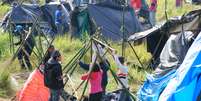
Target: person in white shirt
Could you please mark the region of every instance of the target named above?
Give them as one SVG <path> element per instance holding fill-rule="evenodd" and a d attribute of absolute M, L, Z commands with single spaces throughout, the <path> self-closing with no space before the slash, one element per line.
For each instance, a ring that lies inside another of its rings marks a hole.
<path fill-rule="evenodd" d="M 117 88 L 121 89 L 124 89 L 124 87 L 127 88 L 129 88 L 128 81 L 128 67 L 125 61 L 125 58 L 121 56 L 118 56 L 114 50 L 112 53 L 112 54 L 116 64 L 118 68 L 117 77 L 118 75 L 118 77 L 121 82 L 120 84 L 119 82 L 119 87 Z"/>

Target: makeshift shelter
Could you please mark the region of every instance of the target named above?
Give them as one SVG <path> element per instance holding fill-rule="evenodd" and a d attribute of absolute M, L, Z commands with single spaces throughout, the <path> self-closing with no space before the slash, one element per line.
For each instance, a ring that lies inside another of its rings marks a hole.
<path fill-rule="evenodd" d="M 201 12 L 201 10 L 194 10 L 196 11 L 192 11 L 185 15 L 181 17 L 182 16 L 171 18 L 167 21 L 161 24 L 162 25 L 157 25 L 150 29 L 142 32 L 136 33 L 128 38 L 128 41 L 136 41 L 140 39 L 145 38 L 147 39 L 147 51 L 151 53 L 153 57 L 153 60 L 157 60 L 160 56 L 160 54 L 166 42 L 171 34 L 177 34 L 183 31 L 191 31 L 198 34 L 200 30 L 199 28 L 200 26 L 201 19 L 199 16 Z"/>
<path fill-rule="evenodd" d="M 85 29 L 90 27 L 89 23 L 91 22 L 86 22 L 90 20 L 94 23 L 94 24 L 101 28 L 101 31 L 104 37 L 111 40 L 118 41 L 122 39 L 124 33 L 127 39 L 132 33 L 143 31 L 141 30 L 143 29 L 134 12 L 132 8 L 128 6 L 124 8 L 124 6 L 122 6 L 116 3 L 111 0 L 107 0 L 98 4 L 89 4 L 85 10 L 81 11 L 79 16 L 78 17 L 80 32 L 80 34 L 83 33 L 83 29 L 86 33 L 86 30 L 89 34 L 93 34 L 87 29 Z M 124 25 L 125 30 L 123 33 L 122 29 L 123 25 Z M 85 17 L 87 14 L 88 16 L 89 17 Z M 83 17 L 83 13 L 85 13 L 85 14 Z M 123 15 L 124 13 L 124 17 Z M 94 29 L 93 27 L 92 29 Z M 123 22 L 124 20 L 124 23 Z"/>
<path fill-rule="evenodd" d="M 44 75 L 39 71 L 41 70 L 36 69 L 38 70 L 34 70 L 30 75 L 24 86 L 20 92 L 18 93 L 17 97 L 17 101 L 48 101 L 48 99 L 50 95 L 49 90 L 48 88 L 44 86 Z"/>
<path fill-rule="evenodd" d="M 31 27 L 33 23 L 37 21 L 37 26 L 45 33 L 49 33 L 50 35 L 53 31 L 54 34 L 56 32 L 56 28 L 54 23 L 54 19 L 55 17 L 54 13 L 56 10 L 58 4 L 59 6 L 59 3 L 53 3 L 55 2 L 44 5 L 40 7 L 39 5 L 31 4 L 27 4 L 15 5 L 5 16 L 1 25 L 5 30 L 11 30 L 11 33 L 15 25 L 19 24 L 27 27 L 28 24 L 28 27 Z M 66 20 L 69 16 L 68 12 L 71 11 L 70 5 L 68 3 L 64 3 L 66 4 L 63 4 L 63 9 L 62 9 L 64 13 L 65 20 L 64 21 L 64 25 L 65 29 L 67 29 L 68 25 L 68 21 L 70 20 Z"/>
<path fill-rule="evenodd" d="M 129 38 L 129 41 L 133 41 L 138 40 L 142 38 L 147 38 L 147 42 L 148 48 L 152 47 L 152 49 L 156 49 L 152 51 L 151 52 L 154 58 L 154 62 L 157 58 L 159 58 L 159 64 L 153 74 L 147 75 L 147 79 L 143 85 L 138 92 L 138 98 L 143 101 L 151 100 L 154 101 L 159 101 L 157 100 L 164 101 L 178 101 L 182 100 L 182 99 L 178 97 L 180 99 L 173 98 L 173 96 L 168 96 L 170 95 L 174 95 L 174 93 L 179 92 L 178 96 L 182 95 L 180 91 L 180 90 L 173 92 L 173 88 L 175 88 L 175 84 L 169 82 L 173 82 L 172 78 L 174 79 L 176 75 L 181 76 L 185 76 L 187 80 L 189 76 L 190 78 L 191 76 L 184 75 L 180 75 L 183 73 L 178 73 L 178 71 L 184 63 L 186 58 L 186 54 L 190 53 L 191 48 L 189 49 L 190 45 L 192 48 L 191 44 L 200 31 L 201 17 L 200 19 L 201 10 L 195 10 L 197 11 L 192 11 L 185 15 L 176 19 L 171 19 L 169 20 L 165 23 L 159 26 L 156 26 L 153 28 L 144 32 L 138 33 L 137 33 Z M 190 88 L 192 89 L 190 94 L 195 94 L 195 88 Z M 152 40 L 154 40 L 159 43 L 155 44 L 152 44 Z M 189 95 L 189 100 L 187 101 L 193 101 L 195 100 L 191 98 Z M 181 89 L 184 89 L 188 89 L 187 85 L 182 87 L 185 87 Z M 159 54 L 161 55 L 155 58 L 154 55 Z M 189 84 L 193 82 L 189 81 L 184 84 Z M 184 68 L 188 68 L 188 65 L 186 64 L 187 65 L 182 67 Z M 194 83 L 195 87 L 199 82 L 196 82 L 198 83 Z M 196 99 L 196 96 L 192 97 Z M 160 36 L 161 37 L 156 37 L 156 36 Z M 194 61 L 192 60 L 187 60 L 190 61 Z M 195 41 L 194 44 L 196 43 Z M 197 55 L 192 55 L 195 56 Z M 165 87 L 167 86 L 168 88 Z M 179 87 L 181 86 L 176 86 Z"/>

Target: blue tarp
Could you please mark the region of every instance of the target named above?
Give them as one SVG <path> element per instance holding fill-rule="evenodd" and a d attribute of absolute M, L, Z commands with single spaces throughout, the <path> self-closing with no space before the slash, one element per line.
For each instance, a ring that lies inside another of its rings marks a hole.
<path fill-rule="evenodd" d="M 165 89 L 162 93 L 159 98 L 159 101 L 196 101 L 198 95 L 201 90 L 201 86 L 200 88 L 201 82 L 201 77 L 200 79 L 201 73 L 201 35 L 200 33 L 190 48 L 183 62 L 176 72 L 174 78 L 169 81 L 166 88 Z"/>
<path fill-rule="evenodd" d="M 138 92 L 138 97 L 140 100 L 141 101 L 157 101 L 159 97 L 161 92 L 163 91 L 166 86 L 168 82 L 173 76 L 173 75 L 175 72 L 175 70 L 173 70 L 171 71 L 165 75 L 161 77 L 154 77 L 154 75 L 149 75 L 147 76 L 147 80 L 145 81 L 143 85 Z"/>

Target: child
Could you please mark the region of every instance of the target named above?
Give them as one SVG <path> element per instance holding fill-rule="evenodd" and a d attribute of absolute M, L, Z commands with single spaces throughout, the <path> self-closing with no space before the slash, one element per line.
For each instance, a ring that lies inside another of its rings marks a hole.
<path fill-rule="evenodd" d="M 128 69 L 127 65 L 125 61 L 125 58 L 124 57 L 120 57 L 115 54 L 115 51 L 112 52 L 112 53 L 115 61 L 118 67 L 118 71 L 117 75 L 119 79 L 121 82 L 119 85 L 119 88 L 122 89 L 125 87 L 126 88 L 128 88 Z"/>
<path fill-rule="evenodd" d="M 101 85 L 102 77 L 102 71 L 100 69 L 99 65 L 95 63 L 94 65 L 92 63 L 91 65 L 90 63 L 90 68 L 92 68 L 92 73 L 91 71 L 91 73 L 84 74 L 81 78 L 83 80 L 88 80 L 89 78 L 90 88 L 89 101 L 101 101 L 102 97 L 103 90 Z M 93 68 L 92 66 L 93 65 L 93 66 Z"/>

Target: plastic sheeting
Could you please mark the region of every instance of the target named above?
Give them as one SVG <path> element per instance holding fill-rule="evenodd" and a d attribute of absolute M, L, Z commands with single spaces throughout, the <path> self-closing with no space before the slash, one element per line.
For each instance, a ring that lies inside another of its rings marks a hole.
<path fill-rule="evenodd" d="M 28 79 L 22 89 L 17 96 L 17 101 L 48 101 L 49 95 L 49 89 L 45 87 L 44 82 L 44 77 L 42 73 L 37 69 L 38 70 L 34 70 L 30 75 Z"/>
<path fill-rule="evenodd" d="M 162 93 L 159 98 L 159 101 L 196 101 L 198 95 L 201 90 L 201 86 L 200 88 L 201 82 L 200 78 L 201 74 L 201 61 L 200 63 L 201 57 L 201 34 L 199 34 L 187 53 L 187 54 L 183 62 L 176 72 L 174 78 L 169 81 L 166 88 L 165 89 Z"/>
<path fill-rule="evenodd" d="M 121 40 L 123 36 L 122 29 L 123 14 L 123 10 L 122 6 L 120 6 L 116 4 L 110 0 L 108 0 L 104 2 L 99 4 L 93 5 L 88 5 L 88 9 L 90 17 L 90 18 L 94 20 L 98 27 L 101 27 L 102 29 L 101 31 L 106 38 L 111 39 L 115 41 L 117 41 Z M 132 34 L 136 32 L 142 31 L 142 27 L 137 18 L 132 8 L 130 7 L 126 7 L 125 10 L 124 14 L 125 14 L 124 18 L 125 24 L 124 22 L 125 28 L 125 33 L 127 39 L 131 34 Z"/>
<path fill-rule="evenodd" d="M 172 34 L 166 43 L 161 53 L 160 58 L 160 63 L 159 65 L 154 72 L 154 74 L 150 75 L 147 76 L 147 79 L 144 84 L 140 89 L 138 92 L 138 98 L 143 101 L 158 101 L 158 99 L 160 95 L 166 86 L 170 79 L 171 79 L 174 77 L 176 69 L 178 68 L 183 61 L 184 58 L 190 45 L 191 45 L 191 38 L 192 38 L 194 34 L 191 32 L 187 32 L 183 33 L 180 33 L 176 35 Z"/>
<path fill-rule="evenodd" d="M 175 70 L 173 70 L 171 71 L 165 75 L 161 77 L 154 77 L 154 75 L 149 75 L 147 76 L 147 80 L 145 81 L 143 85 L 140 89 L 137 94 L 139 100 L 140 98 L 140 101 L 158 101 L 158 99 L 160 95 L 160 94 L 164 89 L 166 86 L 168 82 L 173 76 L 173 75 L 175 72 Z"/>

